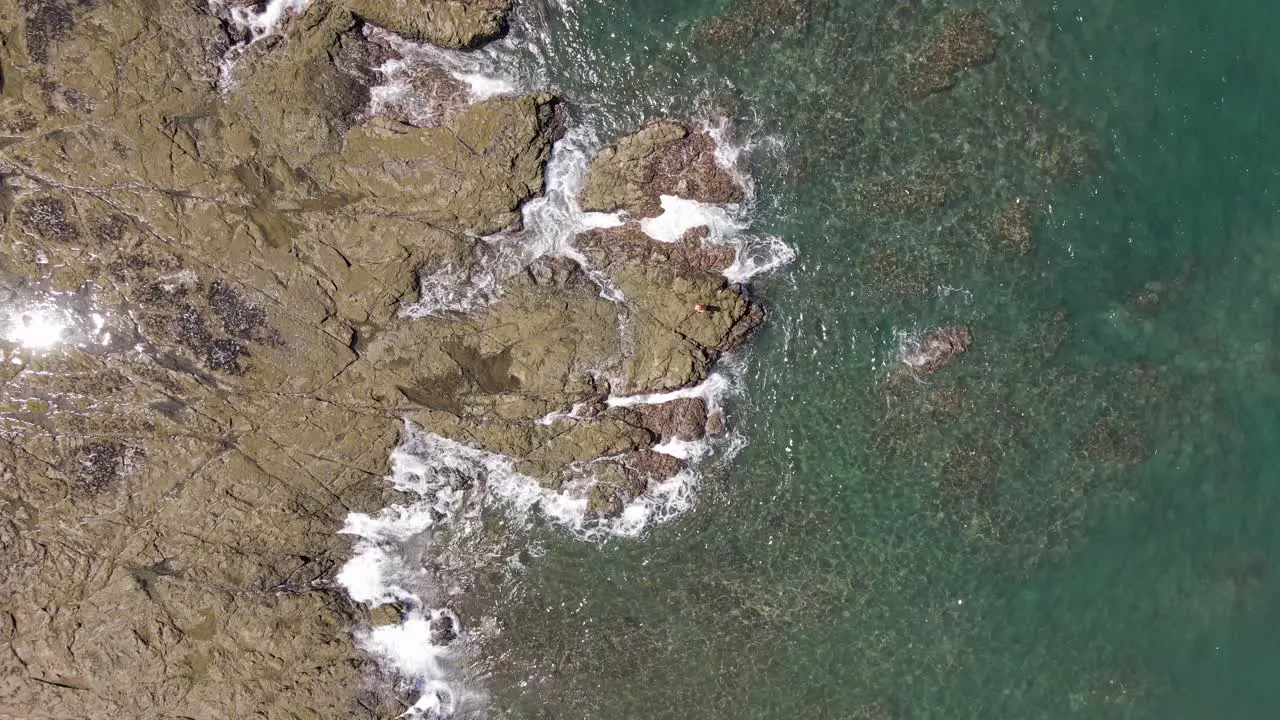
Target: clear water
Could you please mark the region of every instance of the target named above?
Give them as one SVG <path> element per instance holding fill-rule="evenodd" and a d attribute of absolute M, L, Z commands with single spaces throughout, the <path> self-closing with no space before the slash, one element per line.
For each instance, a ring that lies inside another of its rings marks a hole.
<path fill-rule="evenodd" d="M 1280 349 L 1274 327 L 1280 305 L 1280 240 L 1276 220 L 1280 101 L 1280 4 L 1255 0 L 1227 3 L 1091 0 L 978 2 L 1003 36 L 994 62 L 962 74 L 954 90 L 920 101 L 899 92 L 902 71 L 947 6 L 933 1 L 813 0 L 807 24 L 761 34 L 741 48 L 712 47 L 696 33 L 706 18 L 746 7 L 736 0 L 586 0 L 546 10 L 545 72 L 575 104 L 575 117 L 608 137 L 658 115 L 729 111 L 753 141 L 759 225 L 788 239 L 801 257 L 787 272 L 756 284 L 773 314 L 752 347 L 747 392 L 732 415 L 751 443 L 730 468 L 707 479 L 694 512 L 637 540 L 590 547 L 544 531 L 545 553 L 499 601 L 503 653 L 485 668 L 495 715 L 519 718 L 1271 718 L 1280 704 L 1279 529 Z M 967 324 L 976 341 L 965 357 L 923 383 L 895 376 L 891 368 L 901 336 L 942 324 Z M 867 202 L 877 182 L 932 177 L 948 194 L 941 208 L 886 215 Z M 993 217 L 1018 197 L 1034 206 L 1031 252 L 1021 254 L 993 230 Z"/>

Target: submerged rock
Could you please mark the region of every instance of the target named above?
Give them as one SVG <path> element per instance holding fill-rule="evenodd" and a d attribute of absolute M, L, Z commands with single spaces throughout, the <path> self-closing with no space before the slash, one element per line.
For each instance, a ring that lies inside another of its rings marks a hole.
<path fill-rule="evenodd" d="M 725 47 L 736 47 L 744 45 L 760 34 L 773 34 L 795 28 L 803 28 L 808 22 L 812 13 L 811 0 L 750 0 L 739 11 L 710 18 L 696 29 L 702 39 L 714 45 Z"/>
<path fill-rule="evenodd" d="M 961 71 L 987 63 L 995 56 L 998 38 L 988 17 L 978 9 L 948 12 L 933 36 L 912 62 L 906 73 L 905 86 L 909 93 L 920 96 L 936 93 L 952 87 L 957 81 Z"/>
<path fill-rule="evenodd" d="M 860 203 L 872 211 L 888 215 L 900 215 L 910 213 L 922 213 L 935 211 L 947 205 L 950 194 L 947 187 L 937 178 L 928 176 L 890 180 L 883 182 L 863 184 L 858 187 L 857 196 Z"/>
<path fill-rule="evenodd" d="M 1021 253 L 1029 253 L 1032 247 L 1031 227 L 1032 211 L 1031 204 L 1026 200 L 1019 198 L 1002 208 L 996 216 L 994 223 L 995 231 L 1006 244 Z"/>

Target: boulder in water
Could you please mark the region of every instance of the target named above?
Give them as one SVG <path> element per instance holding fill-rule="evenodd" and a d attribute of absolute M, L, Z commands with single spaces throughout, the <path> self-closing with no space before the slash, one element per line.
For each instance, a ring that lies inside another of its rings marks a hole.
<path fill-rule="evenodd" d="M 966 351 L 973 339 L 969 329 L 963 326 L 950 326 L 926 332 L 918 341 L 903 346 L 901 361 L 912 371 L 921 375 L 932 374 Z"/>

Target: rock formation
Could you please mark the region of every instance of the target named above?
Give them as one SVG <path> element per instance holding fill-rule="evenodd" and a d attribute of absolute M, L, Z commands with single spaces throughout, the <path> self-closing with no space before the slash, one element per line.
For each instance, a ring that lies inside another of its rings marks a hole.
<path fill-rule="evenodd" d="M 902 350 L 902 362 L 913 372 L 920 375 L 932 374 L 966 351 L 973 339 L 968 327 L 958 326 L 941 328 L 927 332 L 919 340 L 906 344 Z"/>
<path fill-rule="evenodd" d="M 761 320 L 761 310 L 719 273 L 733 257 L 695 234 L 672 246 L 647 238 L 634 226 L 581 239 L 584 250 L 628 299 L 616 305 L 572 262 L 546 257 L 506 284 L 501 300 L 480 313 L 409 320 L 397 311 L 415 297 L 417 275 L 473 262 L 477 237 L 519 225 L 521 204 L 543 191 L 543 166 L 564 125 L 554 98 L 542 92 L 465 104 L 439 73 L 445 111 L 422 123 L 393 106 L 371 113 L 378 68 L 392 53 L 367 22 L 441 44 L 463 47 L 500 32 L 509 1 L 316 2 L 252 45 L 210 13 L 185 3 L 0 0 L 0 475 L 1 625 L 8 647 L 0 663 L 5 708 L 27 718 L 231 717 L 250 708 L 261 717 L 395 717 L 403 702 L 365 683 L 368 662 L 350 643 L 349 628 L 371 616 L 331 586 L 350 541 L 335 534 L 349 510 L 375 511 L 395 498 L 383 481 L 389 451 L 405 416 L 438 434 L 518 459 L 519 469 L 555 488 L 592 465 L 591 513 L 607 517 L 681 464 L 651 449 L 660 440 L 699 438 L 709 423 L 701 400 L 604 411 L 606 396 L 674 389 L 703 380 L 720 354 L 734 350 Z M 587 205 L 654 214 L 664 193 L 713 202 L 741 200 L 741 190 L 716 163 L 709 135 L 665 122 L 619 142 L 594 161 Z M 596 411 L 542 425 L 537 420 L 577 406 Z"/>
<path fill-rule="evenodd" d="M 695 130 L 681 123 L 660 121 L 626 137 L 603 151 L 592 161 L 587 182 L 582 195 L 583 209 L 607 212 L 625 210 L 639 218 L 660 213 L 659 195 L 675 195 L 707 203 L 734 203 L 742 201 L 742 189 L 727 172 L 715 162 L 715 142 L 708 132 Z"/>
<path fill-rule="evenodd" d="M 1021 253 L 1028 253 L 1032 248 L 1032 234 L 1031 230 L 1032 208 L 1030 201 L 1019 198 L 998 211 L 994 223 L 994 229 L 1001 239 L 1009 246 Z"/>
<path fill-rule="evenodd" d="M 450 48 L 463 48 L 472 47 L 501 34 L 505 29 L 508 14 L 514 4 L 513 0 L 343 0 L 342 4 L 363 19 L 404 36 Z"/>
<path fill-rule="evenodd" d="M 911 95 L 923 96 L 943 91 L 956 84 L 960 71 L 989 62 L 995 55 L 998 39 L 988 17 L 979 10 L 950 11 L 944 17 L 937 31 L 912 62 L 906 73 L 905 86 Z"/>

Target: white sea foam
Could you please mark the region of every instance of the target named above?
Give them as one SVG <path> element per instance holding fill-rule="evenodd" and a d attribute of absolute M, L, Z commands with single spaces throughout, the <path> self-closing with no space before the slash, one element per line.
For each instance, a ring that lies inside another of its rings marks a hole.
<path fill-rule="evenodd" d="M 300 13 L 310 4 L 311 0 L 269 0 L 259 10 L 256 5 L 244 7 L 238 6 L 229 8 L 229 21 L 234 28 L 248 32 L 250 36 L 249 45 L 274 34 L 284 19 L 292 13 Z M 226 3 L 210 2 L 211 9 Z"/>
<path fill-rule="evenodd" d="M 695 461 L 704 457 L 710 450 L 710 445 L 702 440 L 687 440 L 676 438 L 671 438 L 653 447 L 653 451 L 688 461 Z"/>
<path fill-rule="evenodd" d="M 713 138 L 715 147 L 714 156 L 717 164 L 729 174 L 743 191 L 748 206 L 754 199 L 755 195 L 754 179 L 743 167 L 742 159 L 755 147 L 750 143 L 736 140 L 731 137 L 733 127 L 727 118 L 721 117 L 703 124 L 704 129 Z"/>
<path fill-rule="evenodd" d="M 207 5 L 210 14 L 223 19 L 234 29 L 247 35 L 247 39 L 234 44 L 225 51 L 219 61 L 217 71 L 216 86 L 219 92 L 225 93 L 233 87 L 235 65 L 248 47 L 275 34 L 288 18 L 302 12 L 310 5 L 312 0 L 269 0 L 264 4 L 260 3 L 248 6 L 231 6 L 227 0 L 208 0 Z"/>
<path fill-rule="evenodd" d="M 414 42 L 384 29 L 371 26 L 365 31 L 369 39 L 388 46 L 398 55 L 398 59 L 388 61 L 377 69 L 384 82 L 370 89 L 375 111 L 380 103 L 415 104 L 423 105 L 431 99 L 412 97 L 412 78 L 427 68 L 440 68 L 469 89 L 469 101 L 476 102 L 493 97 L 518 93 L 520 85 L 515 76 L 510 73 L 511 65 L 491 50 L 485 49 L 467 51 L 448 49 L 425 43 Z M 431 112 L 424 112 L 424 116 L 431 117 Z"/>
<path fill-rule="evenodd" d="M 663 212 L 657 217 L 640 220 L 641 231 L 657 241 L 671 243 L 679 241 L 689 230 L 699 227 L 706 227 L 709 231 L 707 242 L 722 243 L 730 241 L 741 233 L 746 227 L 746 223 L 738 217 L 738 205 L 715 205 L 670 195 L 661 195 L 660 202 Z"/>
<path fill-rule="evenodd" d="M 717 371 L 697 385 L 666 392 L 615 396 L 610 396 L 606 402 L 609 407 L 630 407 L 647 404 L 659 404 L 681 399 L 700 398 L 707 402 L 709 409 L 719 408 L 720 400 L 731 387 L 731 382 L 726 372 Z"/>
<path fill-rule="evenodd" d="M 520 230 L 500 233 L 481 239 L 477 244 L 478 253 L 472 268 L 448 267 L 420 278 L 420 295 L 416 302 L 402 307 L 401 314 L 411 317 L 423 317 L 478 310 L 501 299 L 503 283 L 542 257 L 565 257 L 574 260 L 600 288 L 603 296 L 620 303 L 622 295 L 604 275 L 593 270 L 587 260 L 572 244 L 573 237 L 592 229 L 614 227 L 624 223 L 620 213 L 583 212 L 577 200 L 583 186 L 592 149 L 597 145 L 589 129 L 576 128 L 555 144 L 545 170 L 545 189 L 543 195 L 527 202 L 522 209 L 523 222 Z"/>
<path fill-rule="evenodd" d="M 617 518 L 597 522 L 587 519 L 589 482 L 570 482 L 557 492 L 516 471 L 512 458 L 479 449 L 427 432 L 407 422 L 402 439 L 391 455 L 389 483 L 411 496 L 411 503 L 393 505 L 375 514 L 350 513 L 341 532 L 359 538 L 352 557 L 335 577 L 353 600 L 375 606 L 396 602 L 408 609 L 399 623 L 357 630 L 356 642 L 420 694 L 409 717 L 446 718 L 462 703 L 475 702 L 479 697 L 459 688 L 447 669 L 457 657 L 454 644 L 466 641 L 462 621 L 445 607 L 427 607 L 445 595 L 434 578 L 415 558 L 422 557 L 422 549 L 434 546 L 434 533 L 447 526 L 450 542 L 456 545 L 481 536 L 481 515 L 498 509 L 507 517 L 509 530 L 519 530 L 539 515 L 586 541 L 636 536 L 654 523 L 667 521 L 685 512 L 692 503 L 697 474 L 687 470 L 652 486 L 645 494 L 627 504 Z M 442 621 L 460 638 L 453 643 L 437 644 L 432 631 Z M 686 453 L 697 454 L 690 442 Z"/>
<path fill-rule="evenodd" d="M 797 257 L 796 250 L 779 238 L 772 236 L 766 236 L 752 239 L 740 245 L 734 263 L 722 273 L 731 282 L 744 283 L 756 276 L 768 273 L 792 263 Z"/>
<path fill-rule="evenodd" d="M 718 369 L 697 385 L 666 392 L 616 396 L 610 396 L 605 403 L 610 407 L 634 407 L 644 405 L 656 405 L 683 399 L 702 399 L 709 416 L 724 415 L 723 400 L 738 389 L 737 381 L 741 374 L 743 365 L 740 359 L 724 359 Z M 667 438 L 652 448 L 656 452 L 666 454 L 685 461 L 696 467 L 711 457 L 714 452 L 727 449 L 734 443 L 710 435 L 697 440 L 684 440 L 676 438 Z M 684 483 L 686 487 L 682 492 L 691 488 L 696 480 L 696 474 Z"/>

